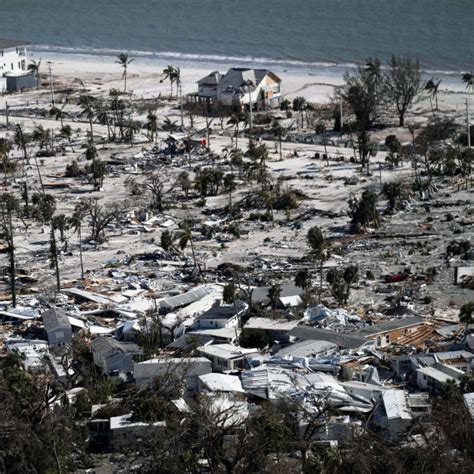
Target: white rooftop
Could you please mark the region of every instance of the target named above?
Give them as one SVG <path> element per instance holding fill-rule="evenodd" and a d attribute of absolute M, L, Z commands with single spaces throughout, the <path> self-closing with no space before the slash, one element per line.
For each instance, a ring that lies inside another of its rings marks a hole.
<path fill-rule="evenodd" d="M 197 350 L 201 353 L 206 355 L 213 356 L 223 359 L 229 359 L 229 360 L 241 357 L 250 354 L 260 353 L 257 348 L 245 348 L 236 346 L 229 344 L 216 344 L 214 345 L 202 346 Z"/>
<path fill-rule="evenodd" d="M 238 376 L 235 376 L 217 373 L 208 373 L 210 374 L 199 375 L 199 381 L 212 391 L 221 392 L 235 392 L 246 393 L 242 386 L 242 384 Z"/>
<path fill-rule="evenodd" d="M 256 317 L 251 317 L 247 322 L 244 327 L 246 329 L 258 329 L 265 330 L 286 331 L 290 331 L 299 324 L 300 320 L 295 320 L 289 321 L 285 319 L 279 319 Z"/>
<path fill-rule="evenodd" d="M 404 390 L 391 389 L 383 392 L 382 397 L 386 413 L 388 419 L 406 419 L 408 420 L 412 418 L 407 405 L 406 395 Z"/>

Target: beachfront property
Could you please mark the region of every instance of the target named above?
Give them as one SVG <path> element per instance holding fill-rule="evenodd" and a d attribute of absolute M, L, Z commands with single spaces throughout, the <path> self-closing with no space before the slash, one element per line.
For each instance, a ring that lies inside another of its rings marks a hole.
<path fill-rule="evenodd" d="M 27 64 L 27 43 L 23 41 L 4 39 L 0 39 L 0 93 L 20 91 L 24 89 L 32 88 L 36 86 L 36 80 L 35 75 L 28 71 Z"/>
<path fill-rule="evenodd" d="M 198 91 L 187 95 L 188 104 L 202 107 L 208 110 L 219 108 L 234 110 L 240 110 L 244 109 L 261 110 L 278 107 L 282 99 L 281 90 L 281 79 L 271 71 L 266 69 L 232 68 L 225 74 L 214 71 L 198 81 Z"/>

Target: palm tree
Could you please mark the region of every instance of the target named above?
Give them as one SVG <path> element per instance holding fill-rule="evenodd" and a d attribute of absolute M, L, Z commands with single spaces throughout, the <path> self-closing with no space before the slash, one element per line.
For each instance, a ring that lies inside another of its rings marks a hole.
<path fill-rule="evenodd" d="M 382 190 L 382 194 L 387 198 L 390 212 L 394 212 L 398 208 L 399 208 L 404 196 L 404 190 L 403 185 L 401 181 L 393 181 L 391 182 L 387 182 L 383 184 Z"/>
<path fill-rule="evenodd" d="M 32 139 L 39 144 L 40 150 L 45 149 L 46 151 L 49 149 L 51 142 L 51 131 L 50 129 L 46 129 L 41 125 L 39 125 L 35 127 L 35 128 L 32 135 Z"/>
<path fill-rule="evenodd" d="M 82 110 L 80 115 L 84 115 L 88 119 L 89 123 L 90 131 L 90 141 L 93 142 L 93 121 L 96 113 L 95 108 L 96 103 L 95 102 L 95 98 L 89 95 L 84 95 L 86 96 L 81 96 L 79 100 L 79 104 Z"/>
<path fill-rule="evenodd" d="M 472 72 L 468 73 L 463 74 L 462 79 L 462 80 L 466 85 L 466 89 L 471 91 L 471 93 L 474 89 L 474 76 Z"/>
<path fill-rule="evenodd" d="M 120 64 L 123 69 L 123 73 L 122 77 L 124 80 L 124 92 L 126 92 L 127 86 L 127 73 L 128 65 L 134 60 L 129 58 L 128 53 L 119 53 L 121 54 L 117 55 L 117 59 L 116 64 Z"/>
<path fill-rule="evenodd" d="M 441 82 L 441 80 L 436 81 L 433 77 L 432 79 L 428 80 L 425 86 L 425 90 L 430 94 L 430 102 L 432 110 L 432 111 L 436 110 L 438 110 L 438 94 L 439 86 Z M 433 104 L 432 99 L 435 99 L 435 109 L 433 110 Z"/>
<path fill-rule="evenodd" d="M 194 244 L 191 227 L 186 223 L 182 225 L 181 233 L 179 237 L 179 248 L 183 251 L 186 247 L 189 242 L 191 248 L 193 261 L 195 269 L 198 268 L 195 251 Z"/>
<path fill-rule="evenodd" d="M 164 73 L 165 77 L 159 81 L 162 82 L 166 80 L 170 80 L 170 97 L 173 97 L 173 86 L 174 82 L 178 81 L 180 76 L 179 69 L 178 69 L 171 65 L 168 65 L 163 71 L 163 75 Z"/>
<path fill-rule="evenodd" d="M 64 111 L 64 109 L 65 105 L 61 108 L 57 108 L 59 107 L 54 106 L 49 110 L 49 114 L 51 117 L 54 116 L 56 120 L 60 120 L 61 124 L 61 128 L 63 128 L 64 124 L 64 119 L 67 115 Z"/>
<path fill-rule="evenodd" d="M 157 135 L 158 125 L 157 117 L 156 113 L 155 113 L 150 110 L 147 115 L 147 119 L 146 126 L 148 130 L 150 142 L 154 142 Z"/>
<path fill-rule="evenodd" d="M 4 175 L 4 181 L 5 187 L 7 184 L 7 175 L 9 171 L 9 156 L 12 146 L 9 140 L 7 139 L 0 139 L 0 159 L 2 163 L 3 167 Z"/>
<path fill-rule="evenodd" d="M 316 125 L 315 130 L 316 134 L 321 134 L 323 138 L 323 144 L 325 152 L 325 154 L 327 162 L 327 166 L 329 166 L 329 159 L 327 151 L 326 129 L 326 127 L 324 123 L 319 121 Z"/>
<path fill-rule="evenodd" d="M 296 286 L 303 289 L 305 292 L 306 299 L 308 295 L 308 291 L 311 286 L 311 280 L 309 272 L 307 269 L 302 269 L 297 272 L 295 276 L 295 282 L 294 280 L 295 286 Z"/>
<path fill-rule="evenodd" d="M 73 134 L 71 126 L 69 124 L 65 124 L 67 125 L 62 126 L 61 131 L 61 136 L 67 139 L 73 153 L 75 151 L 72 144 L 72 136 Z"/>
<path fill-rule="evenodd" d="M 31 139 L 30 135 L 25 134 L 24 130 L 21 124 L 17 124 L 15 128 L 14 142 L 17 148 L 23 152 L 23 158 L 27 165 L 29 165 L 29 157 L 27 149 L 27 146 Z"/>
<path fill-rule="evenodd" d="M 81 279 L 85 278 L 84 277 L 84 270 L 82 250 L 82 221 L 85 217 L 86 209 L 84 203 L 80 202 L 75 208 L 74 212 L 70 218 L 69 217 L 69 222 L 70 226 L 78 236 L 79 246 L 80 261 L 81 275 Z"/>
<path fill-rule="evenodd" d="M 229 194 L 229 201 L 228 205 L 229 209 L 232 209 L 232 193 L 236 188 L 235 178 L 233 174 L 231 172 L 230 174 L 226 174 L 223 181 L 224 187 L 228 192 Z"/>
<path fill-rule="evenodd" d="M 331 252 L 331 247 L 329 241 L 326 240 L 323 233 L 319 227 L 315 226 L 310 228 L 307 234 L 307 241 L 310 248 L 310 256 L 313 260 L 319 264 L 320 280 L 320 291 L 318 297 L 319 302 L 321 301 L 321 297 L 323 284 L 323 266 L 324 262 L 328 260 L 330 256 Z"/>
<path fill-rule="evenodd" d="M 279 284 L 272 284 L 268 291 L 267 296 L 269 299 L 273 309 L 276 309 L 281 294 L 282 288 Z"/>
<path fill-rule="evenodd" d="M 33 60 L 32 61 L 28 66 L 27 69 L 31 72 L 36 76 L 37 85 L 37 89 L 39 89 L 40 85 L 40 76 L 39 72 L 41 64 L 41 60 L 37 61 Z"/>
<path fill-rule="evenodd" d="M 228 125 L 233 125 L 235 130 L 234 134 L 235 140 L 234 144 L 236 150 L 238 147 L 238 139 L 239 129 L 240 123 L 244 121 L 245 117 L 245 115 L 241 112 L 233 114 L 227 122 Z"/>
<path fill-rule="evenodd" d="M 460 309 L 459 318 L 461 322 L 465 324 L 465 332 L 467 335 L 469 325 L 474 324 L 474 318 L 473 314 L 474 312 L 474 303 L 472 302 L 468 302 L 470 303 L 465 303 Z"/>

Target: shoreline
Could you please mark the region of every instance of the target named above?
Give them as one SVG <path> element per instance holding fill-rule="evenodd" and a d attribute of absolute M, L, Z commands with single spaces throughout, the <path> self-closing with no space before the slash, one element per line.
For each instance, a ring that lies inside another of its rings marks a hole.
<path fill-rule="evenodd" d="M 344 73 L 351 71 L 361 65 L 355 62 L 343 62 L 339 63 L 330 61 L 306 62 L 299 60 L 244 56 L 223 56 L 216 54 L 208 54 L 204 55 L 189 53 L 124 50 L 138 63 L 146 65 L 159 65 L 176 64 L 184 68 L 190 68 L 215 70 L 220 68 L 239 67 L 244 67 L 270 69 L 280 73 L 330 78 L 334 80 L 341 80 Z M 112 59 L 123 50 L 108 49 L 36 45 L 30 45 L 30 55 L 55 57 L 63 58 L 67 57 L 86 58 L 92 60 L 97 57 L 99 61 Z M 462 90 L 463 86 L 460 79 L 463 74 L 470 71 L 461 70 L 446 70 L 425 68 L 421 67 L 423 77 L 427 80 L 434 77 L 441 80 L 444 85 Z"/>
<path fill-rule="evenodd" d="M 217 70 L 224 72 L 230 67 L 251 66 L 233 62 L 211 62 L 180 60 L 172 61 L 155 56 L 147 57 L 130 55 L 133 60 L 129 69 L 129 83 L 136 94 L 144 96 L 152 96 L 158 93 L 162 95 L 167 94 L 169 90 L 169 83 L 159 83 L 164 68 L 169 64 L 178 65 L 181 69 L 183 84 L 183 93 L 189 93 L 197 90 L 197 81 L 212 71 Z M 42 60 L 44 74 L 46 67 L 45 63 L 52 61 L 53 76 L 74 79 L 79 78 L 90 86 L 100 88 L 105 85 L 120 88 L 122 72 L 113 55 L 98 54 L 45 52 L 30 49 L 29 59 Z M 283 94 L 291 100 L 298 96 L 303 96 L 309 101 L 319 103 L 329 103 L 336 87 L 343 84 L 343 71 L 336 72 L 333 68 L 329 73 L 323 69 L 316 71 L 307 71 L 301 68 L 285 68 L 278 66 L 265 65 L 281 77 Z M 442 80 L 440 93 L 447 97 L 465 94 L 466 90 L 459 76 L 450 76 L 451 81 Z M 265 67 L 261 63 L 258 67 Z"/>

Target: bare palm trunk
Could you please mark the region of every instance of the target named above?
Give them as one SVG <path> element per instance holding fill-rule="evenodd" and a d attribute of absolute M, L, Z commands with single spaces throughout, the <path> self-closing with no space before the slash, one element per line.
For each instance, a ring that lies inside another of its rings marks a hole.
<path fill-rule="evenodd" d="M 10 213 L 9 218 L 8 226 L 9 225 L 8 247 L 10 266 L 11 291 L 12 301 L 12 305 L 15 309 L 17 300 L 16 293 L 16 287 L 15 272 L 16 274 L 15 261 L 14 249 L 13 230 L 12 217 Z"/>
<path fill-rule="evenodd" d="M 36 155 L 34 158 L 35 160 L 35 164 L 36 166 L 39 179 L 42 192 L 43 196 L 45 193 L 44 187 L 40 170 L 38 162 Z"/>
<path fill-rule="evenodd" d="M 80 261 L 81 275 L 81 279 L 84 279 L 84 269 L 83 262 L 82 243 L 82 236 L 81 225 L 79 225 L 78 230 L 79 245 Z"/>

